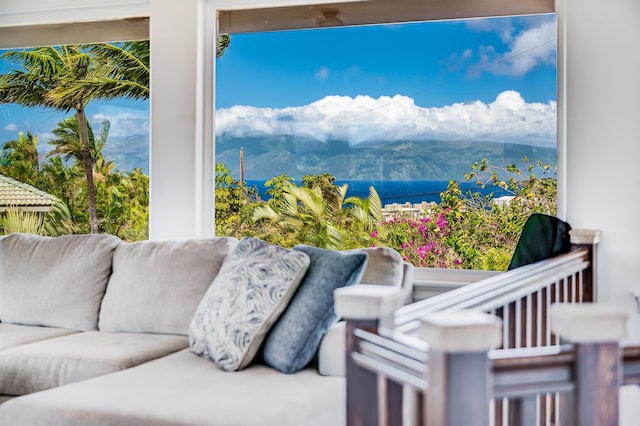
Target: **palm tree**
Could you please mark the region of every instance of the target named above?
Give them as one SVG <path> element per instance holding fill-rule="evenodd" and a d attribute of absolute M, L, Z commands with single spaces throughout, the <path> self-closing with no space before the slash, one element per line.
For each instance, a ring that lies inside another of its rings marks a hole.
<path fill-rule="evenodd" d="M 282 175 L 268 182 L 272 199 L 259 205 L 253 209 L 253 220 L 264 225 L 261 237 L 278 244 L 289 247 L 301 243 L 331 249 L 342 249 L 366 246 L 371 243 L 371 234 L 378 226 L 382 219 L 382 209 L 380 197 L 374 188 L 370 186 L 370 192 L 367 198 L 353 197 L 345 198 L 348 188 L 347 184 L 336 186 L 334 177 L 328 174 L 303 176 L 303 186 L 297 187 L 288 176 Z"/>
<path fill-rule="evenodd" d="M 2 57 L 22 66 L 23 70 L 14 70 L 0 76 L 0 103 L 16 103 L 26 107 L 47 107 L 67 112 L 74 109 L 77 119 L 80 145 L 87 186 L 90 227 L 92 233 L 98 233 L 98 225 L 93 174 L 93 162 L 89 140 L 85 108 L 90 101 L 96 99 L 111 99 L 121 97 L 144 99 L 148 97 L 149 91 L 148 42 L 130 42 L 114 45 L 84 45 L 50 46 L 24 50 L 14 50 L 6 52 Z"/>
<path fill-rule="evenodd" d="M 39 139 L 37 135 L 35 136 L 28 132 L 25 136 L 24 132 L 20 132 L 17 139 L 7 141 L 2 147 L 0 151 L 0 171 L 18 180 L 32 185 L 36 185 L 37 175 L 39 168 L 39 155 L 37 150 Z"/>
<path fill-rule="evenodd" d="M 377 192 L 373 186 L 369 186 L 369 196 L 366 198 L 352 196 L 344 200 L 344 204 L 349 204 L 348 212 L 348 216 L 354 219 L 354 222 L 368 232 L 371 232 L 375 230 L 382 220 L 382 207 L 381 200 Z"/>
<path fill-rule="evenodd" d="M 255 208 L 253 215 L 253 221 L 266 220 L 269 226 L 265 236 L 285 246 L 290 246 L 300 243 L 331 249 L 343 249 L 343 237 L 341 231 L 340 224 L 335 221 L 334 212 L 341 210 L 347 188 L 346 184 L 338 188 L 339 194 L 330 202 L 324 198 L 320 186 L 308 187 L 285 184 L 283 188 L 282 199 L 275 207 L 276 211 L 268 203 L 264 203 Z"/>
<path fill-rule="evenodd" d="M 47 142 L 54 147 L 46 156 L 49 157 L 60 155 L 67 161 L 73 158 L 81 167 L 83 162 L 82 145 L 80 138 L 80 130 L 78 124 L 77 116 L 72 116 L 59 122 L 56 127 L 52 132 L 55 137 Z M 95 166 L 96 161 L 102 157 L 102 150 L 107 141 L 110 128 L 110 122 L 104 119 L 100 133 L 96 138 L 90 123 L 86 123 L 87 128 L 88 142 L 92 162 Z"/>
<path fill-rule="evenodd" d="M 222 34 L 217 37 L 216 50 L 216 56 L 219 57 L 223 56 L 225 50 L 229 47 L 230 43 L 231 40 L 229 35 L 227 34 Z"/>
<path fill-rule="evenodd" d="M 81 174 L 76 164 L 67 165 L 59 155 L 49 158 L 44 164 L 42 171 L 44 185 L 47 189 L 49 193 L 56 195 L 68 208 L 70 212 L 70 218 L 75 222 L 74 214 L 77 205 L 81 204 L 79 200 L 81 197 L 82 187 L 79 183 L 79 179 Z"/>

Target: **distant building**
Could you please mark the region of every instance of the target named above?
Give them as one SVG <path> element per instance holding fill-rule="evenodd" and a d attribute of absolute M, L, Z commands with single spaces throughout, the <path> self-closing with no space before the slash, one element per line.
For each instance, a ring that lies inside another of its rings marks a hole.
<path fill-rule="evenodd" d="M 511 201 L 514 197 L 515 196 L 500 196 L 502 197 L 493 198 L 492 201 L 497 205 L 502 208 L 506 207 Z"/>
<path fill-rule="evenodd" d="M 44 212 L 51 211 L 56 198 L 51 195 L 32 186 L 1 174 L 0 175 L 0 212 L 4 212 L 9 208 L 17 208 L 23 211 Z"/>
<path fill-rule="evenodd" d="M 438 205 L 434 202 L 430 202 L 422 201 L 421 203 L 413 204 L 406 202 L 403 204 L 397 203 L 385 204 L 382 210 L 382 216 L 383 220 L 388 220 L 396 218 L 407 218 L 417 220 L 425 217 Z"/>

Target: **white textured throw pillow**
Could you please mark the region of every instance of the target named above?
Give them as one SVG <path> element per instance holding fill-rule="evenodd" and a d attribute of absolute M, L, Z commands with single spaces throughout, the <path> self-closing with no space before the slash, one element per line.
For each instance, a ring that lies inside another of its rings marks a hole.
<path fill-rule="evenodd" d="M 306 254 L 298 251 L 291 251 L 254 238 L 243 238 L 225 260 L 219 272 L 200 303 L 190 326 L 189 337 L 191 350 L 198 355 L 211 359 L 224 370 L 232 371 L 244 368 L 251 362 L 267 332 L 284 310 L 292 297 L 308 268 L 310 261 Z"/>

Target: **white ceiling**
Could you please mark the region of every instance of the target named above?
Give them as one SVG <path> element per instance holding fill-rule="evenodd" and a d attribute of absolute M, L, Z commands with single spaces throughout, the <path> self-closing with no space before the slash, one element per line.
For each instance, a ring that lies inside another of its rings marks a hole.
<path fill-rule="evenodd" d="M 357 25 L 482 17 L 546 13 L 555 12 L 555 0 L 367 0 L 351 2 L 336 2 L 327 4 L 228 10 L 218 10 L 218 32 L 230 34 L 320 27 L 324 26 Z M 149 8 L 144 6 L 147 2 L 128 0 L 132 4 L 119 14 L 110 14 L 115 18 L 59 23 L 60 17 L 52 16 L 49 24 L 33 25 L 20 21 L 20 12 L 6 11 L 0 14 L 0 49 L 46 45 L 55 40 L 56 44 L 113 41 L 127 39 L 145 39 L 149 37 Z M 13 14 L 19 25 L 3 22 Z M 96 3 L 96 9 L 108 7 Z M 126 18 L 126 13 L 136 14 Z M 235 2 L 221 2 L 229 5 Z"/>
<path fill-rule="evenodd" d="M 345 3 L 331 3 L 320 5 L 264 8 L 262 9 L 218 11 L 219 33 L 240 33 L 321 27 L 329 17 L 328 26 L 343 25 L 357 25 L 451 19 L 544 13 L 555 12 L 555 0 L 370 0 Z M 333 15 L 336 19 L 332 20 Z"/>

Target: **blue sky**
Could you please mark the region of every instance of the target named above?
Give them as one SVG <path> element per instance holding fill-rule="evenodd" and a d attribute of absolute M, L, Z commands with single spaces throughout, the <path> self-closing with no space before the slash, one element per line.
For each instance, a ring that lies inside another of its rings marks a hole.
<path fill-rule="evenodd" d="M 354 143 L 380 137 L 389 139 L 470 138 L 555 146 L 556 88 L 556 64 L 555 15 L 469 20 L 233 35 L 230 48 L 217 62 L 216 104 L 217 108 L 217 135 L 259 135 L 273 133 L 303 134 L 323 140 L 340 137 L 349 139 Z M 111 121 L 111 137 L 138 135 L 148 136 L 148 102 L 118 101 L 90 103 L 86 113 L 95 127 L 105 118 Z M 6 104 L 0 106 L 0 144 L 16 137 L 20 130 L 40 135 L 42 150 L 57 122 L 68 116 L 51 110 L 31 109 Z M 7 71 L 7 64 L 0 61 L 0 74 Z"/>
<path fill-rule="evenodd" d="M 218 62 L 216 134 L 220 136 L 258 136 L 272 134 L 302 135 L 320 140 L 343 139 L 353 144 L 376 140 L 476 139 L 547 146 L 556 146 L 556 24 L 554 14 L 537 16 L 339 28 L 238 35 L 233 36 L 230 47 Z"/>
<path fill-rule="evenodd" d="M 519 36 L 545 25 L 555 25 L 555 17 L 547 15 L 524 18 L 509 18 L 356 27 L 235 35 L 228 50 L 218 63 L 217 107 L 228 107 L 239 104 L 260 107 L 288 107 L 305 105 L 329 95 L 368 95 L 374 97 L 400 95 L 410 96 L 421 106 L 445 106 L 456 102 L 493 101 L 498 93 L 507 90 L 517 90 L 530 102 L 545 102 L 555 99 L 555 36 L 540 31 L 540 38 L 532 37 L 530 43 L 518 47 L 522 52 L 512 51 Z M 530 68 L 520 66 L 522 60 L 539 55 Z M 504 69 L 510 62 L 502 57 L 506 54 L 513 57 L 510 69 Z M 488 63 L 482 61 L 481 54 L 487 55 Z M 552 52 L 554 59 L 549 61 Z"/>

